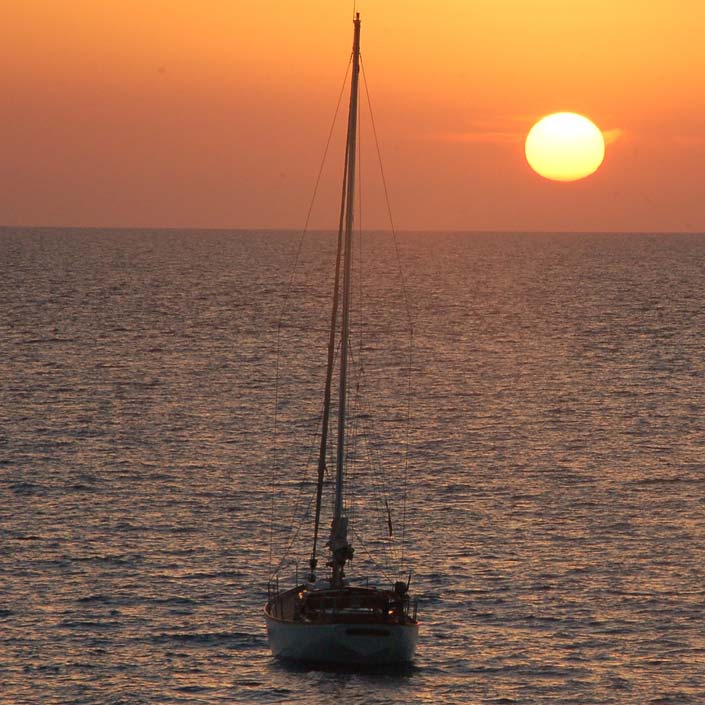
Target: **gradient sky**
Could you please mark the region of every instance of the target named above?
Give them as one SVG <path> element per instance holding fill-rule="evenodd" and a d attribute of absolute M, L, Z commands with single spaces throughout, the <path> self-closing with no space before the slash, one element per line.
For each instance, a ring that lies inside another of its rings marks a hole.
<path fill-rule="evenodd" d="M 362 47 L 396 226 L 403 229 L 705 231 L 705 1 L 689 0 L 357 0 L 362 17 Z M 331 0 L 7 0 L 0 17 L 0 225 L 301 228 L 351 49 L 353 2 Z M 522 152 L 525 135 L 539 117 L 562 109 L 586 114 L 604 130 L 609 143 L 603 167 L 587 180 L 567 184 L 547 181 L 530 171 Z M 341 136 L 337 133 L 311 222 L 315 228 L 335 225 L 342 160 Z M 387 227 L 368 129 L 363 131 L 363 227 Z"/>

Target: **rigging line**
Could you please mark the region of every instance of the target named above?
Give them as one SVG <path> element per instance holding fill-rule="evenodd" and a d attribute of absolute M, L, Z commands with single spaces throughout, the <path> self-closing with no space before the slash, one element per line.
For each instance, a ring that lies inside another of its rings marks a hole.
<path fill-rule="evenodd" d="M 357 237 L 360 251 L 362 247 L 362 231 L 361 227 L 362 217 L 362 164 L 361 135 L 360 106 L 358 102 L 357 109 L 358 120 L 356 120 L 357 136 L 356 144 L 357 150 L 357 167 L 356 171 L 357 183 L 357 207 L 358 213 L 357 228 Z M 354 308 L 358 330 L 362 329 L 362 264 L 360 255 L 356 263 L 353 257 L 353 273 L 358 285 L 353 287 L 353 293 L 357 300 L 357 304 Z M 352 398 L 352 406 L 355 406 L 360 393 L 360 386 L 361 368 L 355 362 L 353 349 L 351 345 L 350 352 L 351 363 L 354 369 L 355 387 L 355 394 Z M 354 460 L 357 456 L 357 420 L 353 414 L 352 423 L 352 446 L 349 453 Z M 354 510 L 353 503 L 355 499 L 354 493 L 355 485 L 350 481 L 351 491 L 347 508 L 351 519 Z M 361 346 L 362 334 L 358 333 L 359 346 Z M 356 462 L 351 462 L 351 470 L 356 469 Z M 352 480 L 351 475 L 348 480 Z"/>
<path fill-rule="evenodd" d="M 383 508 L 384 502 L 387 498 L 386 485 L 381 479 L 382 475 L 382 464 L 379 452 L 374 448 L 371 440 L 369 419 L 372 418 L 363 389 L 365 374 L 362 364 L 358 364 L 353 353 L 351 351 L 351 361 L 354 366 L 357 382 L 354 403 L 356 413 L 353 416 L 353 434 L 355 438 L 359 435 L 363 442 L 360 446 L 360 462 L 363 462 L 363 456 L 366 456 L 371 475 L 370 476 L 371 481 L 368 485 L 372 494 L 369 500 L 372 505 L 376 504 L 379 514 L 380 526 L 386 527 L 386 515 Z M 394 537 L 383 540 L 383 547 L 387 555 L 387 563 L 402 573 L 401 557 L 397 553 L 397 546 Z M 386 533 L 382 531 L 382 537 Z M 353 479 L 351 474 L 348 478 Z"/>
<path fill-rule="evenodd" d="M 353 398 L 353 405 L 358 409 L 360 396 L 363 370 L 362 359 L 362 346 L 364 314 L 363 310 L 362 245 L 362 203 L 363 199 L 362 182 L 362 151 L 361 147 L 362 135 L 362 129 L 360 117 L 361 107 L 358 102 L 357 139 L 357 209 L 358 213 L 357 226 L 358 253 L 357 262 L 353 259 L 353 270 L 356 277 L 357 286 L 353 289 L 358 303 L 355 309 L 357 323 L 358 357 L 359 361 L 355 360 L 354 352 L 351 345 L 350 353 L 355 372 L 355 394 Z M 354 439 L 353 456 L 357 461 L 358 453 L 358 435 L 357 430 L 359 423 L 357 417 L 353 416 Z M 357 462 L 353 462 L 355 469 L 357 469 Z M 355 498 L 351 495 L 351 502 Z M 355 486 L 351 483 L 354 491 Z"/>
<path fill-rule="evenodd" d="M 409 328 L 409 374 L 407 406 L 407 422 L 404 476 L 401 557 L 402 568 L 404 557 L 405 524 L 407 493 L 408 467 L 410 432 L 409 428 L 411 409 L 411 371 L 414 325 L 404 273 L 402 268 L 397 235 L 392 215 L 387 185 L 382 160 L 366 75 L 364 64 L 360 56 L 360 63 L 372 128 L 376 146 L 389 220 L 391 227 L 406 311 Z"/>
<path fill-rule="evenodd" d="M 334 440 L 330 432 L 327 439 L 328 445 L 328 457 L 332 454 L 334 447 Z M 340 340 L 336 343 L 336 348 L 334 356 L 334 363 L 339 359 L 342 345 L 342 341 Z M 325 476 L 329 479 L 333 479 L 330 476 L 331 474 L 327 466 L 324 469 Z"/>
<path fill-rule="evenodd" d="M 333 117 L 316 179 L 312 196 L 308 209 L 303 229 L 299 240 L 292 270 L 280 315 L 279 326 L 283 318 L 284 314 L 288 309 L 287 305 L 301 252 L 304 238 L 307 232 L 313 208 L 316 198 L 322 174 L 331 142 L 341 103 L 343 97 L 352 60 L 352 55 L 350 56 Z"/>
<path fill-rule="evenodd" d="M 409 347 L 408 369 L 407 390 L 407 412 L 405 442 L 404 477 L 403 485 L 402 506 L 401 549 L 401 557 L 400 562 L 402 570 L 404 568 L 405 544 L 406 535 L 405 532 L 408 485 L 408 477 L 410 446 L 410 430 L 412 385 L 413 327 L 410 332 Z"/>
<path fill-rule="evenodd" d="M 304 524 L 304 520 L 310 511 L 315 495 L 311 495 L 301 519 L 297 525 L 297 530 L 291 538 L 276 568 L 272 572 L 271 565 L 269 568 L 271 577 L 276 575 L 286 563 L 286 558 L 290 557 L 292 547 L 296 541 Z M 294 509 L 291 520 L 287 525 L 294 526 L 302 493 L 305 480 L 301 480 L 299 484 L 299 488 Z M 314 453 L 315 444 L 310 444 L 309 455 L 304 466 L 304 471 L 311 463 L 312 457 Z M 322 427 L 323 413 L 321 410 L 318 420 L 315 435 L 318 436 L 318 428 Z M 339 356 L 340 346 L 339 342 L 335 352 L 336 360 Z M 328 468 L 326 467 L 326 475 L 329 475 Z M 329 438 L 329 444 L 333 440 Z"/>
<path fill-rule="evenodd" d="M 279 448 L 277 440 L 279 398 L 279 388 L 280 352 L 278 348 L 276 362 L 275 407 L 274 430 L 275 435 L 274 458 L 270 475 L 271 500 L 270 515 L 269 547 L 268 570 L 271 576 L 277 572 L 272 573 L 272 569 L 274 545 L 274 520 L 276 499 L 279 493 L 274 491 L 275 476 L 275 472 L 278 468 L 279 462 Z M 293 527 L 298 510 L 300 499 L 305 481 L 305 476 L 306 470 L 310 464 L 313 451 L 313 443 L 309 450 L 309 456 L 303 467 L 304 477 L 299 483 L 299 488 L 296 501 L 292 512 L 291 520 L 286 524 Z M 318 418 L 316 425 L 316 429 L 313 434 L 314 438 L 318 435 L 318 429 L 322 424 L 322 412 Z M 280 337 L 281 328 L 278 328 L 278 340 Z"/>
<path fill-rule="evenodd" d="M 383 186 L 388 216 L 393 237 L 405 306 L 409 326 L 413 331 L 413 320 L 405 278 L 401 263 L 397 234 L 393 219 L 389 195 L 378 138 L 364 65 L 360 55 L 360 62 L 367 102 L 375 143 Z"/>
<path fill-rule="evenodd" d="M 366 454 L 370 471 L 371 481 L 368 485 L 372 494 L 368 499 L 371 505 L 377 503 L 378 517 L 383 528 L 386 526 L 386 516 L 382 508 L 387 498 L 387 494 L 384 488 L 384 482 L 380 480 L 382 472 L 382 465 L 378 451 L 374 448 L 370 436 L 369 422 L 364 417 L 367 409 L 367 416 L 371 419 L 365 396 L 362 391 L 359 382 L 354 399 L 356 412 L 353 418 L 356 430 L 359 426 L 359 431 L 355 430 L 355 437 L 359 436 L 364 442 L 360 444 L 361 449 L 359 454 L 361 458 Z M 393 537 L 388 537 L 383 540 L 383 547 L 386 553 L 388 564 L 402 572 L 401 559 L 396 555 L 396 543 Z M 353 356 L 352 361 L 355 365 L 358 382 L 363 379 L 364 372 L 361 365 L 357 365 Z M 384 530 L 380 533 L 385 536 Z"/>
<path fill-rule="evenodd" d="M 348 469 L 347 482 L 348 490 L 347 509 L 350 522 L 354 522 L 355 506 L 357 486 L 355 482 L 355 473 L 359 470 L 361 451 L 360 434 L 358 430 L 361 424 L 360 418 L 361 398 L 361 371 L 352 349 L 350 355 L 351 364 L 355 381 L 355 392 L 351 398 L 350 429 L 351 442 L 349 451 L 346 455 L 346 465 Z"/>
<path fill-rule="evenodd" d="M 378 515 L 382 529 L 382 536 L 385 536 L 384 528 L 386 525 L 386 516 L 382 508 L 387 500 L 384 482 L 379 483 L 382 469 L 379 454 L 373 446 L 368 425 L 363 419 L 361 434 L 365 442 L 365 447 L 370 466 L 372 469 L 372 481 L 369 485 L 374 499 L 377 503 Z M 383 544 L 390 565 L 395 566 L 400 561 L 395 554 L 396 547 L 394 537 L 385 537 Z M 401 572 L 401 565 L 398 570 Z M 382 488 L 378 485 L 381 484 Z"/>
<path fill-rule="evenodd" d="M 355 521 L 356 499 L 356 494 L 357 486 L 355 482 L 358 465 L 358 435 L 357 430 L 358 422 L 355 413 L 352 413 L 356 408 L 357 396 L 359 393 L 359 387 L 351 400 L 351 419 L 349 435 L 351 440 L 346 453 L 346 469 L 347 473 L 346 480 L 347 493 L 346 502 L 346 510 L 351 524 Z"/>
<path fill-rule="evenodd" d="M 291 558 L 291 549 L 298 538 L 303 524 L 303 520 L 299 525 L 296 531 L 292 537 L 282 557 L 273 572 L 270 573 L 270 579 L 278 574 L 283 567 L 287 564 L 287 560 Z M 313 502 L 313 496 L 311 496 L 305 512 L 308 512 Z"/>
<path fill-rule="evenodd" d="M 279 465 L 278 429 L 279 390 L 280 368 L 281 340 L 281 317 L 277 326 L 276 345 L 275 374 L 275 389 L 273 429 L 273 447 L 269 486 L 271 495 L 269 538 L 268 569 L 271 576 L 272 569 L 274 534 L 275 498 L 275 479 Z"/>
<path fill-rule="evenodd" d="M 326 470 L 328 454 L 328 439 L 330 428 L 331 397 L 335 364 L 336 338 L 340 290 L 341 261 L 344 243 L 344 227 L 348 187 L 349 139 L 346 143 L 344 163 L 345 165 L 343 177 L 338 232 L 330 327 L 328 333 L 328 340 L 325 384 L 324 388 L 323 419 L 321 426 L 317 475 L 316 503 L 312 546 L 309 564 L 310 569 L 309 576 L 313 581 L 317 564 L 317 553 L 323 495 L 323 483 Z"/>
<path fill-rule="evenodd" d="M 272 571 L 270 565 L 270 578 L 277 574 L 285 563 L 286 559 L 290 556 L 292 547 L 297 539 L 304 524 L 305 517 L 309 514 L 314 495 L 311 495 L 302 516 L 298 523 L 297 530 L 291 538 L 276 568 Z M 309 455 L 304 466 L 304 478 L 298 484 L 298 490 L 295 503 L 294 508 L 291 514 L 291 521 L 287 523 L 293 527 L 297 515 L 299 511 L 299 506 L 303 492 L 306 470 L 310 465 L 314 450 L 315 444 L 310 444 Z M 318 429 L 322 424 L 322 420 L 323 414 L 321 413 L 318 418 L 315 435 L 318 436 Z"/>
<path fill-rule="evenodd" d="M 360 436 L 364 442 L 361 446 L 360 456 L 366 454 L 372 480 L 368 485 L 373 496 L 371 499 L 377 500 L 381 508 L 387 498 L 383 481 L 381 490 L 379 486 L 382 465 L 379 454 L 374 447 L 370 435 L 370 421 L 373 417 L 369 410 L 365 395 L 362 390 L 362 384 L 365 377 L 365 372 L 361 363 L 355 365 L 357 377 L 357 387 L 354 401 L 356 413 L 353 419 L 356 429 L 360 427 L 356 434 Z M 385 548 L 390 555 L 390 563 L 396 563 L 397 559 L 393 554 L 395 549 L 392 541 L 388 546 L 385 542 Z M 380 509 L 380 518 L 384 513 Z M 353 362 L 356 362 L 353 355 Z"/>
<path fill-rule="evenodd" d="M 358 317 L 359 333 L 358 338 L 359 360 L 358 386 L 364 381 L 364 375 L 365 371 L 363 355 L 363 344 L 366 332 L 365 301 L 365 292 L 363 247 L 362 208 L 363 204 L 362 179 L 362 160 L 361 143 L 362 139 L 361 126 L 361 120 L 358 120 L 358 243 L 359 249 L 357 273 L 358 271 Z"/>
<path fill-rule="evenodd" d="M 373 480 L 370 484 L 373 496 L 369 498 L 370 504 L 374 506 L 376 502 L 377 516 L 379 523 L 379 540 L 386 556 L 387 565 L 391 566 L 394 571 L 398 570 L 397 565 L 397 558 L 395 557 L 393 538 L 388 535 L 388 524 L 386 516 L 381 509 L 384 505 L 384 494 Z M 370 443 L 369 438 L 366 433 L 363 433 L 366 442 L 367 450 L 367 456 L 370 461 L 370 465 L 379 470 L 381 466 L 372 461 L 372 454 L 369 447 Z M 374 477 L 374 470 L 372 474 Z"/>
<path fill-rule="evenodd" d="M 356 531 L 354 527 L 350 527 L 352 533 L 355 537 L 358 543 L 364 550 L 373 566 L 375 566 L 387 581 L 393 584 L 393 579 L 388 574 L 384 567 L 375 559 L 365 544 L 361 534 Z"/>
<path fill-rule="evenodd" d="M 387 527 L 384 504 L 387 497 L 386 486 L 381 480 L 382 464 L 379 453 L 373 446 L 370 436 L 369 421 L 364 418 L 364 412 L 369 409 L 363 389 L 365 384 L 366 376 L 362 359 L 363 349 L 361 345 L 357 361 L 355 355 L 351 349 L 351 361 L 355 369 L 356 393 L 353 398 L 356 412 L 353 416 L 353 438 L 359 435 L 364 443 L 356 444 L 354 453 L 358 453 L 357 445 L 360 446 L 360 462 L 364 462 L 361 457 L 366 456 L 370 470 L 372 481 L 369 486 L 373 496 L 368 499 L 373 505 L 377 504 L 378 515 L 381 527 Z M 389 565 L 402 572 L 402 558 L 397 552 L 397 543 L 394 537 L 386 537 L 382 543 Z M 354 463 L 350 463 L 352 472 Z M 381 536 L 387 536 L 383 530 Z M 360 328 L 364 329 L 361 321 Z M 368 417 L 372 417 L 368 410 Z M 348 479 L 353 479 L 351 474 Z"/>
<path fill-rule="evenodd" d="M 286 522 L 287 527 L 296 525 L 296 517 L 299 511 L 299 506 L 303 492 L 303 488 L 306 481 L 306 470 L 311 464 L 312 458 L 314 453 L 315 443 L 309 444 L 309 454 L 306 461 L 303 466 L 304 476 L 298 483 L 298 490 L 294 507 L 292 512 L 290 521 Z M 322 431 L 324 411 L 320 411 L 316 425 L 316 430 L 313 432 L 314 440 Z M 298 528 L 295 537 L 299 535 L 301 527 L 310 510 L 311 504 L 313 500 L 309 497 L 309 502 L 301 518 L 298 523 Z M 285 556 L 289 554 L 295 538 L 292 538 L 284 552 Z M 273 574 L 276 574 L 284 561 L 280 561 L 279 565 Z M 335 352 L 335 357 L 338 358 L 340 342 Z M 271 564 L 269 568 L 271 574 Z"/>
<path fill-rule="evenodd" d="M 313 452 L 314 444 L 310 444 L 309 455 L 304 466 L 304 476 L 298 483 L 298 489 L 290 521 L 286 522 L 285 526 L 293 526 L 296 522 L 296 517 L 299 512 L 299 507 L 303 493 L 303 489 L 306 481 L 306 472 L 311 463 Z M 302 516 L 298 523 L 298 528 L 295 535 L 297 537 L 304 522 L 304 518 L 309 512 L 312 499 L 309 497 L 309 502 Z M 295 539 L 291 539 L 284 553 L 284 557 L 290 555 L 291 547 Z M 317 422 L 314 436 L 318 436 L 318 428 L 321 424 L 322 419 L 322 415 L 320 415 Z M 269 566 L 270 574 L 275 575 L 281 566 L 282 562 L 281 560 L 278 566 L 272 574 L 271 565 Z"/>
<path fill-rule="evenodd" d="M 273 425 L 274 446 L 273 450 L 272 467 L 270 475 L 270 486 L 272 493 L 270 512 L 269 561 L 268 568 L 271 574 L 273 552 L 273 531 L 275 508 L 274 479 L 278 468 L 279 458 L 277 441 L 278 431 L 279 388 L 280 372 L 281 340 L 281 330 L 284 314 L 288 309 L 288 302 L 291 292 L 306 233 L 308 229 L 309 223 L 335 126 L 339 112 L 353 58 L 351 53 L 346 69 L 318 172 L 302 232 L 299 239 L 290 277 L 287 286 L 277 324 L 276 356 L 275 369 L 275 403 Z"/>

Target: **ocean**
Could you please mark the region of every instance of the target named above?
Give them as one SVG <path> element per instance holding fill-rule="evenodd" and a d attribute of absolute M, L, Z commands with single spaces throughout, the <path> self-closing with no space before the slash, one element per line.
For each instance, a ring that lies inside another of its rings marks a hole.
<path fill-rule="evenodd" d="M 356 555 L 349 574 L 374 581 L 378 562 L 408 578 L 419 601 L 420 641 L 414 665 L 400 669 L 320 669 L 277 662 L 268 652 L 262 612 L 271 565 L 284 558 L 283 585 L 305 571 L 315 465 L 315 435 L 322 394 L 335 236 L 283 232 L 26 229 L 3 228 L 0 235 L 0 701 L 5 705 L 284 703 L 447 703 L 541 705 L 703 705 L 705 689 L 705 236 L 672 234 L 400 233 L 367 233 L 357 246 L 355 302 L 356 423 L 363 429 L 350 496 Z M 375 537 L 381 491 L 388 495 L 394 537 Z"/>

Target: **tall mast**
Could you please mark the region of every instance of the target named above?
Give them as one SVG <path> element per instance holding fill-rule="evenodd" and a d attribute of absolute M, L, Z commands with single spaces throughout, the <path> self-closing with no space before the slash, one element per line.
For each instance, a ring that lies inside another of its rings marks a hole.
<path fill-rule="evenodd" d="M 339 401 L 337 435 L 336 478 L 334 513 L 331 531 L 330 547 L 332 552 L 332 587 L 339 587 L 342 583 L 345 562 L 352 557 L 352 549 L 347 539 L 347 519 L 343 514 L 346 409 L 349 347 L 351 284 L 352 234 L 353 226 L 358 102 L 358 88 L 360 61 L 360 20 L 358 12 L 354 20 L 354 35 L 350 101 L 348 123 L 346 154 L 346 168 L 345 179 L 347 187 L 344 196 L 345 219 L 344 240 L 340 375 L 339 382 Z"/>
<path fill-rule="evenodd" d="M 336 340 L 337 314 L 339 301 L 340 273 L 345 222 L 345 205 L 347 185 L 347 161 L 348 157 L 346 144 L 344 179 L 343 180 L 337 244 L 336 265 L 333 292 L 333 299 L 329 337 L 328 352 L 321 437 L 319 449 L 318 470 L 313 544 L 310 561 L 309 581 L 314 582 L 316 578 L 317 558 L 316 558 L 322 499 L 324 477 L 327 466 L 326 462 L 331 403 L 331 397 Z"/>

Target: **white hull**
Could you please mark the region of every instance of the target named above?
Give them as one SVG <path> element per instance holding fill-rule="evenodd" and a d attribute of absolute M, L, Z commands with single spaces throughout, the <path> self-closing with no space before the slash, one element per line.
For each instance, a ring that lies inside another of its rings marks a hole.
<path fill-rule="evenodd" d="M 418 624 L 372 624 L 368 625 L 347 623 L 313 624 L 287 622 L 273 618 L 266 613 L 267 630 L 270 648 L 274 656 L 299 661 L 345 664 L 391 664 L 411 661 L 414 655 L 418 634 Z"/>

